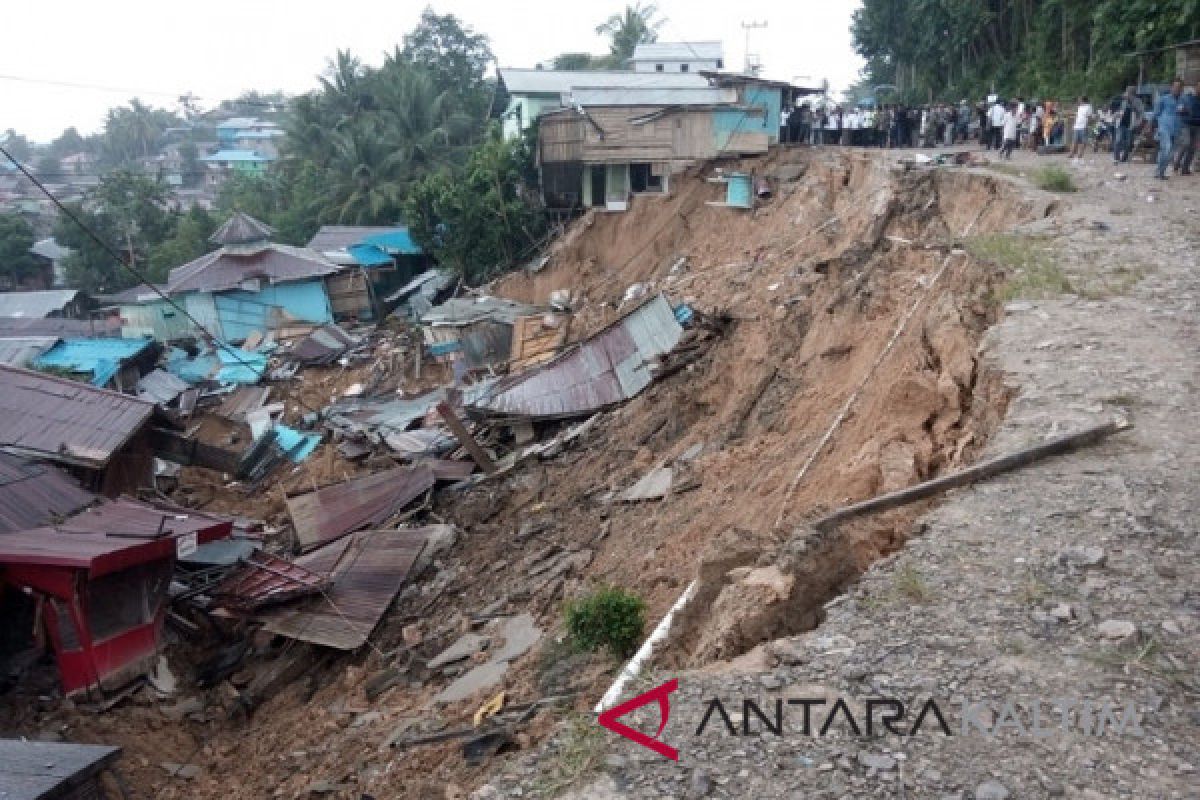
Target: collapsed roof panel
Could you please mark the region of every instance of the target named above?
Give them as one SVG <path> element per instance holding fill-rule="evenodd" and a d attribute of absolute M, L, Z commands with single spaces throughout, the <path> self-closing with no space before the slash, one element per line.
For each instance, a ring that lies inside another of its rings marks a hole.
<path fill-rule="evenodd" d="M 95 501 L 96 496 L 80 487 L 66 474 L 50 466 L 24 458 L 0 452 L 0 534 L 42 526 L 54 520 L 74 513 Z"/>
<path fill-rule="evenodd" d="M 684 332 L 664 295 L 658 294 L 568 351 L 538 367 L 497 381 L 486 394 L 466 403 L 470 411 L 488 415 L 551 419 L 585 415 L 634 397 L 652 381 L 654 361 L 674 349 Z"/>
<path fill-rule="evenodd" d="M 410 468 L 398 468 L 337 484 L 287 499 L 287 506 L 301 549 L 311 550 L 362 528 L 380 525 L 432 487 L 436 480 L 434 472 L 426 465 Z"/>

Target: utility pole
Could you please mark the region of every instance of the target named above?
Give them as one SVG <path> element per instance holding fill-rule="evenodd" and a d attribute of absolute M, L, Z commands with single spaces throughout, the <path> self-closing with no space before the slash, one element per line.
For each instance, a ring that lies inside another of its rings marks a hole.
<path fill-rule="evenodd" d="M 745 45 L 744 68 L 745 74 L 757 76 L 762 68 L 761 60 L 757 54 L 752 54 L 750 48 L 750 38 L 752 30 L 760 29 L 764 29 L 768 27 L 768 22 L 764 20 L 762 21 L 742 22 L 741 26 L 745 31 Z"/>

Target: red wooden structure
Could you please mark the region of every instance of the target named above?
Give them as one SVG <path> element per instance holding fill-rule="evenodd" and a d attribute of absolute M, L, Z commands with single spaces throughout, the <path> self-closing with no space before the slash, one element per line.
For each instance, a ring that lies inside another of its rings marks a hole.
<path fill-rule="evenodd" d="M 40 617 L 56 653 L 63 689 L 68 695 L 92 689 L 116 689 L 142 672 L 157 652 L 166 611 L 167 592 L 176 556 L 188 553 L 198 545 L 231 535 L 232 522 L 203 514 L 162 509 L 123 498 L 82 512 L 59 524 L 0 535 L 0 584 L 5 582 L 35 595 Z"/>

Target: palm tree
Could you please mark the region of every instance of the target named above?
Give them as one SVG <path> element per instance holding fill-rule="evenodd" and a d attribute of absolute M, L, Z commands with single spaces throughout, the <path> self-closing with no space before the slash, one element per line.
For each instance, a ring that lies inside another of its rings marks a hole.
<path fill-rule="evenodd" d="M 657 7 L 653 2 L 643 6 L 639 0 L 632 6 L 627 5 L 623 13 L 613 15 L 595 29 L 598 34 L 608 36 L 610 40 L 610 53 L 617 66 L 623 66 L 628 59 L 632 57 L 637 45 L 657 41 L 658 31 L 666 22 L 662 19 L 655 19 L 658 13 Z"/>

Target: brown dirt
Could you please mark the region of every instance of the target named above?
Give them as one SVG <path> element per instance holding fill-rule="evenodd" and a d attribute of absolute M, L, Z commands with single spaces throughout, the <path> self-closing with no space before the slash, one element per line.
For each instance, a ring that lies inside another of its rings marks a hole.
<path fill-rule="evenodd" d="M 667 662 L 697 664 L 736 656 L 781 632 L 816 624 L 821 604 L 876 558 L 897 548 L 910 534 L 917 509 L 901 510 L 847 527 L 832 537 L 811 537 L 803 523 L 824 510 L 922 479 L 970 460 L 1004 411 L 1006 396 L 1000 377 L 983 371 L 975 354 L 980 335 L 995 317 L 996 270 L 950 250 L 963 235 L 1002 230 L 1047 211 L 1024 203 L 1004 183 L 990 177 L 949 171 L 895 173 L 870 155 L 801 150 L 746 165 L 770 176 L 794 163 L 803 173 L 797 181 L 775 183 L 775 196 L 755 213 L 707 206 L 719 191 L 698 171 L 677 182 L 671 198 L 636 198 L 629 213 L 589 215 L 559 241 L 551 264 L 537 275 L 513 275 L 493 289 L 515 299 L 543 303 L 553 289 L 571 289 L 581 300 L 576 331 L 592 330 L 612 318 L 628 286 L 641 282 L 704 310 L 728 310 L 735 322 L 701 359 L 603 418 L 578 447 L 463 494 L 440 496 L 435 514 L 459 525 L 466 533 L 441 562 L 441 572 L 404 595 L 376 639 L 378 651 L 335 660 L 265 702 L 248 722 L 191 723 L 158 738 L 138 706 L 75 722 L 72 737 L 125 742 L 137 782 L 161 787 L 163 775 L 141 763 L 186 759 L 197 741 L 202 778 L 165 785 L 161 797 L 232 798 L 293 797 L 316 779 L 352 784 L 332 797 L 436 797 L 448 783 L 465 789 L 483 782 L 497 765 L 467 768 L 453 743 L 402 753 L 378 747 L 398 720 L 410 715 L 460 726 L 483 697 L 440 712 L 420 709 L 444 680 L 390 689 L 371 708 L 383 715 L 357 728 L 340 708 L 368 711 L 361 686 L 401 640 L 401 627 L 416 623 L 424 639 L 417 652 L 430 657 L 467 627 L 465 616 L 498 601 L 509 611 L 530 610 L 553 636 L 511 668 L 505 686 L 514 704 L 566 687 L 582 691 L 576 706 L 586 708 L 616 667 L 604 657 L 573 656 L 549 641 L 561 628 L 561 602 L 591 583 L 629 586 L 645 597 L 655 621 L 698 574 L 701 592 Z M 676 458 L 695 443 L 705 448 L 685 472 L 700 486 L 658 502 L 624 505 L 609 499 L 648 470 Z M 843 404 L 867 375 L 901 319 L 918 298 L 924 298 L 906 330 L 804 479 L 789 488 Z M 539 553 L 550 548 L 582 552 L 577 567 L 550 581 L 528 577 Z M 787 587 L 746 581 L 741 566 L 775 566 L 795 579 Z M 278 513 L 271 488 L 260 501 L 266 517 Z M 948 268 L 931 292 L 924 285 L 949 257 Z M 284 487 L 309 478 L 289 475 Z M 682 256 L 687 268 L 670 272 Z"/>

